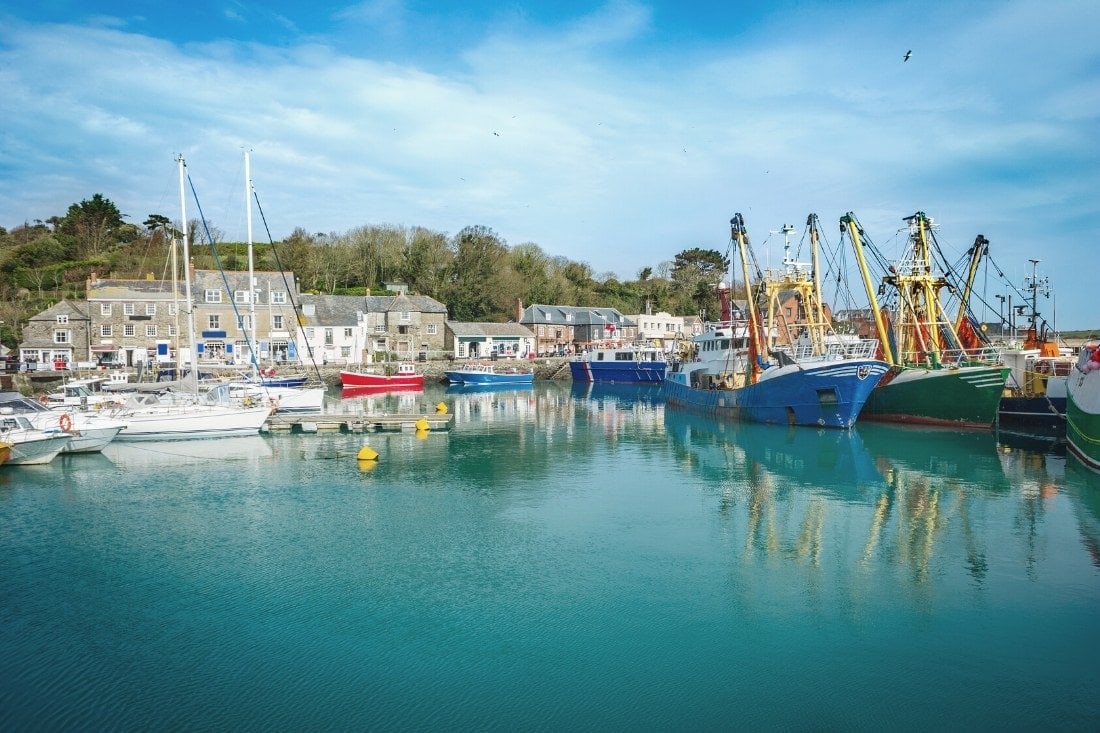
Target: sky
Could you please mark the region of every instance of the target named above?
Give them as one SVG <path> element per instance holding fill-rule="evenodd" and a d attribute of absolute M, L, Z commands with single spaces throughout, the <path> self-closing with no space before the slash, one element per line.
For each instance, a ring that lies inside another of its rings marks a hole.
<path fill-rule="evenodd" d="M 826 247 L 839 245 L 839 218 L 852 211 L 872 241 L 890 257 L 901 255 L 905 217 L 922 210 L 935 220 L 937 239 L 954 262 L 983 234 L 993 259 L 978 276 L 988 303 L 977 308 L 981 320 L 998 319 L 998 291 L 1020 301 L 997 274 L 1022 291 L 1030 274 L 1051 285 L 1038 310 L 1059 330 L 1100 329 L 1097 227 L 1100 215 L 1100 3 L 1091 0 L 906 1 L 862 0 L 523 2 L 377 0 L 359 3 L 208 0 L 170 3 L 140 1 L 0 0 L 0 225 L 9 228 L 64 214 L 68 207 L 101 192 L 137 225 L 156 213 L 180 220 L 177 156 L 183 156 L 203 214 L 230 241 L 246 240 L 244 151 L 267 228 L 255 213 L 255 240 L 282 239 L 296 229 L 337 235 L 368 225 L 420 226 L 454 235 L 467 226 L 488 226 L 510 246 L 528 243 L 627 281 L 694 247 L 727 252 L 731 215 L 742 213 L 757 257 L 765 265 L 781 261 L 783 225 L 794 225 L 797 254 L 807 215 L 817 213 Z"/>

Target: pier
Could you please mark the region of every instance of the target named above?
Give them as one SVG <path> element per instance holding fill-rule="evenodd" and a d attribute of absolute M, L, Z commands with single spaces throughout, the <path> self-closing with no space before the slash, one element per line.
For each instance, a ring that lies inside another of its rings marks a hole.
<path fill-rule="evenodd" d="M 319 414 L 277 414 L 270 416 L 262 428 L 262 432 L 273 432 L 277 431 L 310 433 L 319 432 L 345 432 L 352 433 L 375 432 L 415 432 L 419 430 L 418 424 L 427 426 L 428 431 L 448 430 L 453 426 L 454 416 L 446 413 L 416 414 L 367 414 L 345 413 L 323 413 Z"/>

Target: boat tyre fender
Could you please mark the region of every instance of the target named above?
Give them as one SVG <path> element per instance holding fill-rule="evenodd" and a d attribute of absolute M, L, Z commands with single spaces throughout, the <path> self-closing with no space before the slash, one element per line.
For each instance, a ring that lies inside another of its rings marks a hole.
<path fill-rule="evenodd" d="M 253 403 L 252 398 L 251 396 L 245 396 L 243 400 L 243 404 L 245 408 L 251 407 Z"/>
<path fill-rule="evenodd" d="M 70 432 L 72 428 L 72 420 L 70 415 L 66 413 L 59 416 L 58 422 L 60 429 L 65 432 Z"/>

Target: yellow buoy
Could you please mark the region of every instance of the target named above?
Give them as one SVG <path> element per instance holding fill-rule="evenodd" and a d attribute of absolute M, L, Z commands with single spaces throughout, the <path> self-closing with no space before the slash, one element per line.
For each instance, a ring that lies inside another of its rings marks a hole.
<path fill-rule="evenodd" d="M 373 460 L 360 460 L 356 462 L 359 469 L 362 473 L 367 473 L 373 470 L 378 464 L 378 462 Z"/>
<path fill-rule="evenodd" d="M 436 406 L 436 411 L 441 414 L 445 414 L 448 410 L 447 405 L 443 402 L 439 402 Z"/>
<path fill-rule="evenodd" d="M 430 429 L 430 425 L 425 418 L 419 418 L 414 425 L 417 431 L 427 431 Z"/>
<path fill-rule="evenodd" d="M 375 461 L 378 457 L 378 453 L 368 446 L 363 446 L 357 454 L 357 459 L 361 461 Z"/>

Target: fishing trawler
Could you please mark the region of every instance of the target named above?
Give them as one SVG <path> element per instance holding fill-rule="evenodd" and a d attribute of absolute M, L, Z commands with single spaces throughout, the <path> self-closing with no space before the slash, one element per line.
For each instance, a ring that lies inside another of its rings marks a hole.
<path fill-rule="evenodd" d="M 934 265 L 934 250 L 938 250 L 930 218 L 920 211 L 905 219 L 909 225 L 909 242 L 902 260 L 889 265 L 878 284 L 874 282 L 863 250 L 874 247 L 851 212 L 840 219 L 842 230 L 850 236 L 872 312 L 882 356 L 891 367 L 865 404 L 860 419 L 959 427 L 990 428 L 995 420 L 1009 370 L 998 362 L 997 355 L 981 335 L 968 312 L 969 287 L 987 241 L 980 234 L 971 253 L 970 277 L 962 291 L 957 316 L 949 317 L 940 291 L 955 288 Z M 884 297 L 887 307 L 880 304 L 879 297 Z M 878 261 L 887 261 L 876 252 Z"/>
<path fill-rule="evenodd" d="M 878 343 L 864 340 L 842 341 L 827 338 L 816 268 L 792 261 L 788 253 L 780 270 L 769 270 L 753 284 L 749 266 L 751 251 L 742 215 L 738 213 L 731 220 L 731 240 L 737 251 L 748 292 L 748 313 L 735 320 L 729 286 L 720 284 L 721 322 L 707 324 L 703 332 L 693 337 L 681 359 L 673 363 L 661 384 L 668 404 L 730 420 L 848 429 L 855 422 L 868 396 L 887 371 L 888 365 L 874 356 Z M 778 292 L 795 292 L 812 317 L 798 325 L 796 338 L 784 343 L 779 337 L 775 311 Z M 765 314 L 770 325 L 766 332 L 761 323 Z M 758 301 L 765 309 L 764 315 L 758 310 Z"/>

